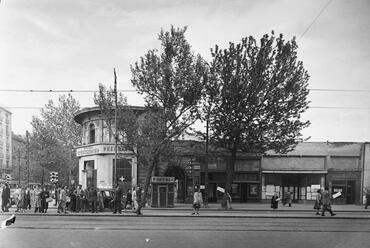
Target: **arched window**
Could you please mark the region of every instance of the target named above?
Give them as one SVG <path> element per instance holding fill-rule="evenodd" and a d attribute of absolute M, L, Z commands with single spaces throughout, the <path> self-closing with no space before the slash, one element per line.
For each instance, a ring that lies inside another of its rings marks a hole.
<path fill-rule="evenodd" d="M 91 123 L 89 127 L 89 141 L 90 145 L 91 143 L 95 143 L 95 127 L 93 123 Z"/>

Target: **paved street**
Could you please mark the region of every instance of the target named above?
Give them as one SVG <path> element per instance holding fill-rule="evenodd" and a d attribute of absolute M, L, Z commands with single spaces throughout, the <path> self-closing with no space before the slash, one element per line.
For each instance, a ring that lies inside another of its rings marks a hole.
<path fill-rule="evenodd" d="M 23 248 L 33 247 L 37 248 L 46 247 L 149 247 L 224 247 L 331 247 L 367 247 L 370 240 L 370 218 L 349 218 L 345 219 L 337 217 L 329 218 L 300 218 L 297 213 L 295 218 L 291 212 L 291 218 L 278 217 L 269 217 L 268 212 L 259 214 L 264 217 L 259 219 L 256 214 L 253 218 L 240 214 L 239 216 L 229 215 L 214 217 L 207 217 L 208 212 L 203 212 L 201 216 L 192 216 L 188 215 L 180 217 L 170 216 L 153 217 L 148 215 L 137 217 L 133 215 L 125 216 L 87 215 L 83 216 L 69 215 L 39 215 L 18 214 L 15 225 L 0 231 L 0 247 Z"/>

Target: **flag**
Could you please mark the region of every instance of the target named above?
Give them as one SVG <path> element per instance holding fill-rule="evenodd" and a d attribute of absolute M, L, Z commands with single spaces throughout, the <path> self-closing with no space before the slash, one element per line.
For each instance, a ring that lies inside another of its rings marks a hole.
<path fill-rule="evenodd" d="M 1 229 L 4 229 L 12 224 L 14 224 L 16 218 L 14 214 L 12 216 L 8 218 L 3 221 L 2 221 L 1 225 Z"/>

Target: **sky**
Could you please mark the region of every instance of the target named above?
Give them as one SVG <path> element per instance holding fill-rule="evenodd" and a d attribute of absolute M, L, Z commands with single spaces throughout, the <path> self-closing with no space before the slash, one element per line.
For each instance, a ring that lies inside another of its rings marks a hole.
<path fill-rule="evenodd" d="M 40 110 L 50 99 L 57 100 L 60 93 L 15 92 L 6 90 L 78 90 L 93 91 L 98 89 L 98 83 L 113 86 L 113 67 L 117 72 L 119 90 L 132 90 L 130 65 L 134 63 L 150 49 L 159 48 L 157 36 L 161 29 L 169 30 L 172 24 L 176 27 L 188 27 L 186 36 L 194 52 L 203 56 L 206 60 L 210 60 L 210 49 L 217 45 L 225 49 L 229 42 L 238 42 L 244 37 L 251 35 L 258 39 L 263 35 L 272 31 L 283 34 L 287 39 L 298 38 L 298 56 L 311 76 L 309 81 L 311 108 L 303 115 L 303 119 L 311 121 L 311 125 L 303 131 L 304 137 L 310 137 L 309 141 L 338 141 L 359 142 L 370 141 L 370 1 L 364 0 L 204 0 L 71 0 L 1 0 L 0 7 L 0 104 L 7 107 L 12 113 L 12 129 L 15 134 L 25 134 L 26 130 L 33 131 L 30 123 L 33 116 L 40 116 Z M 94 106 L 92 92 L 72 93 L 84 108 Z M 132 105 L 144 105 L 143 97 L 134 92 L 127 92 L 128 103 Z"/>

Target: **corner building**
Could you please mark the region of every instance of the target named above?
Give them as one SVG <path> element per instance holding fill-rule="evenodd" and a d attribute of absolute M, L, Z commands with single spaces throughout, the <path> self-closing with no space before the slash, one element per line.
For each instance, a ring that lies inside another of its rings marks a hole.
<path fill-rule="evenodd" d="M 115 181 L 117 182 L 124 177 L 126 182 L 131 182 L 131 185 L 136 185 L 138 181 L 137 174 L 137 156 L 131 151 L 124 151 L 119 145 L 118 148 L 116 175 L 114 170 L 115 156 L 115 144 L 113 131 L 114 129 L 114 122 L 111 130 L 108 126 L 106 121 L 102 116 L 99 107 L 93 107 L 89 108 L 84 108 L 75 114 L 74 120 L 82 126 L 82 145 L 77 147 L 76 148 L 76 154 L 79 159 L 79 183 L 85 188 L 89 186 L 94 186 L 100 189 L 112 189 Z M 136 110 L 141 111 L 142 107 L 131 107 Z"/>

